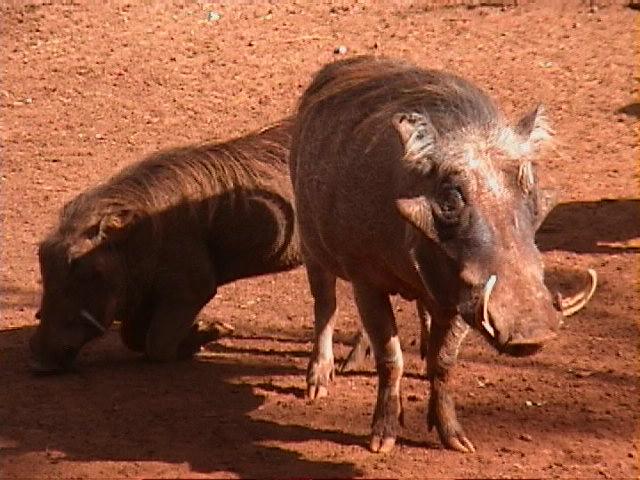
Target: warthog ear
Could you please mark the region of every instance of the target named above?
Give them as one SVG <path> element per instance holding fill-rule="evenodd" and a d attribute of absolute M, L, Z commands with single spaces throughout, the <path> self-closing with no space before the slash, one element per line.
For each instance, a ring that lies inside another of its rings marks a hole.
<path fill-rule="evenodd" d="M 515 130 L 524 142 L 524 147 L 527 152 L 533 152 L 540 145 L 551 139 L 553 132 L 550 126 L 546 115 L 544 106 L 539 104 L 535 109 L 524 116 L 516 125 Z"/>
<path fill-rule="evenodd" d="M 392 119 L 392 123 L 399 134 L 404 145 L 405 154 L 404 159 L 414 167 L 427 172 L 430 170 L 431 166 L 429 159 L 435 153 L 438 134 L 427 113 L 414 113 L 399 113 L 394 115 Z"/>
<path fill-rule="evenodd" d="M 557 191 L 550 189 L 541 189 L 538 191 L 537 202 L 537 215 L 535 220 L 534 231 L 538 230 L 551 210 L 556 206 L 558 202 L 557 197 Z"/>
<path fill-rule="evenodd" d="M 70 264 L 79 258 L 98 247 L 103 243 L 107 241 L 114 241 L 126 231 L 126 227 L 134 222 L 138 215 L 134 210 L 124 209 L 119 211 L 106 214 L 101 218 L 97 224 L 94 223 L 91 228 L 84 232 L 83 236 L 75 241 L 69 248 L 67 252 L 67 259 Z"/>
<path fill-rule="evenodd" d="M 134 222 L 138 216 L 136 212 L 132 210 L 125 209 L 117 212 L 106 214 L 101 220 L 99 224 L 99 229 L 97 237 L 98 241 L 113 240 L 123 232 L 126 227 Z"/>
<path fill-rule="evenodd" d="M 396 207 L 402 217 L 416 228 L 421 231 L 427 236 L 434 239 L 437 236 L 433 225 L 433 219 L 429 205 L 426 198 L 422 195 L 417 197 L 400 199 L 396 200 Z"/>

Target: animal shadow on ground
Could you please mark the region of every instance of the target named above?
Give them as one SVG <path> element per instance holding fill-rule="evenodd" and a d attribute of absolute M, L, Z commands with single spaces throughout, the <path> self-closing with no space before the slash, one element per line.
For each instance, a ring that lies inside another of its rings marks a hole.
<path fill-rule="evenodd" d="M 609 254 L 640 253 L 640 199 L 603 199 L 598 201 L 583 201 L 563 203 L 556 206 L 547 217 L 536 235 L 536 242 L 542 251 L 561 250 L 579 253 L 598 253 Z"/>
<path fill-rule="evenodd" d="M 88 348 L 75 372 L 58 376 L 34 377 L 26 369 L 27 345 L 34 327 L 0 331 L 0 377 L 5 388 L 0 389 L 0 419 L 3 437 L 3 470 L 8 475 L 20 475 L 20 471 L 13 472 L 10 459 L 32 452 L 62 451 L 64 461 L 154 461 L 172 464 L 188 463 L 192 471 L 206 473 L 226 471 L 235 473 L 244 478 L 275 477 L 351 477 L 363 474 L 350 463 L 306 460 L 295 452 L 263 444 L 265 442 L 302 442 L 319 439 L 346 445 L 362 443 L 362 439 L 341 432 L 321 430 L 251 418 L 251 413 L 264 403 L 265 396 L 255 393 L 253 386 L 242 383 L 242 377 L 249 375 L 301 374 L 278 362 L 207 358 L 168 364 L 151 364 L 123 348 L 115 331 Z"/>
<path fill-rule="evenodd" d="M 618 109 L 615 113 L 623 114 L 637 118 L 640 117 L 640 102 L 634 102 Z M 640 10 L 640 3 L 635 7 Z"/>

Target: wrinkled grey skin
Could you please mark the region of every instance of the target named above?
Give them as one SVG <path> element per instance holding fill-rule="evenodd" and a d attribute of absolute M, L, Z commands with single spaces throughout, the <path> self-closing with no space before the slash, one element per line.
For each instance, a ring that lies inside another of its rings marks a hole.
<path fill-rule="evenodd" d="M 542 258 L 533 240 L 542 215 L 532 158 L 550 134 L 540 109 L 536 109 L 512 127 L 484 93 L 465 80 L 443 72 L 422 70 L 406 64 L 382 59 L 358 58 L 329 64 L 318 73 L 300 101 L 293 138 L 290 164 L 300 236 L 311 292 L 314 298 L 315 344 L 308 368 L 308 396 L 313 399 L 327 394 L 327 386 L 333 375 L 332 333 L 336 308 L 335 285 L 337 276 L 351 282 L 360 316 L 373 348 L 379 380 L 370 446 L 373 451 L 386 452 L 393 448 L 402 416 L 400 385 L 403 363 L 396 324 L 388 297 L 394 293 L 419 302 L 431 316 L 431 330 L 426 351 L 431 393 L 428 409 L 428 426 L 436 427 L 444 445 L 463 452 L 475 451 L 458 421 L 448 382 L 462 341 L 470 327 L 477 328 L 498 351 L 513 355 L 530 355 L 555 336 L 561 318 L 544 283 Z"/>

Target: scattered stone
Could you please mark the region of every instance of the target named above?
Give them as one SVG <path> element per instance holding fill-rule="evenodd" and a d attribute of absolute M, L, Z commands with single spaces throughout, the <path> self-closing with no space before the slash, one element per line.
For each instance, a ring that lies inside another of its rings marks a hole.
<path fill-rule="evenodd" d="M 528 400 L 527 401 L 526 399 L 525 404 L 528 407 L 532 407 L 534 405 L 532 401 Z"/>
<path fill-rule="evenodd" d="M 212 22 L 216 22 L 221 20 L 222 16 L 220 13 L 213 11 L 207 13 L 207 21 Z"/>
<path fill-rule="evenodd" d="M 531 435 L 522 433 L 524 434 L 520 434 L 518 438 L 521 440 L 528 442 L 531 442 L 533 439 Z"/>
<path fill-rule="evenodd" d="M 334 54 L 342 55 L 346 54 L 348 50 L 346 46 L 342 45 L 340 45 L 334 49 Z"/>
<path fill-rule="evenodd" d="M 96 132 L 95 137 L 97 140 L 101 140 L 105 138 L 103 134 L 99 133 L 97 133 Z"/>

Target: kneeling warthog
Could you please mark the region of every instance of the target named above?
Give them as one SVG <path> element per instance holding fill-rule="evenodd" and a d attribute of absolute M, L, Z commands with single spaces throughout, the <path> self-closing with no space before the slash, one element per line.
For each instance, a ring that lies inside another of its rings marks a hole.
<path fill-rule="evenodd" d="M 291 200 L 292 195 L 287 165 L 291 125 L 288 120 L 259 132 L 224 143 L 181 148 L 157 154 L 124 170 L 106 183 L 79 195 L 63 208 L 57 228 L 39 246 L 39 258 L 43 284 L 43 295 L 39 313 L 40 322 L 30 342 L 33 370 L 41 373 L 61 371 L 69 367 L 83 345 L 104 333 L 115 320 L 120 320 L 123 341 L 132 350 L 144 352 L 150 359 L 164 361 L 191 356 L 204 343 L 215 338 L 217 332 L 202 329 L 194 321 L 198 313 L 215 294 L 217 287 L 238 279 L 290 269 L 301 263 Z"/>
<path fill-rule="evenodd" d="M 457 419 L 450 384 L 450 372 L 456 361 L 459 347 L 470 326 L 477 329 L 499 352 L 516 356 L 533 354 L 555 336 L 561 319 L 560 306 L 543 283 L 543 261 L 534 241 L 534 234 L 543 217 L 533 158 L 551 133 L 540 107 L 533 110 L 512 127 L 488 95 L 464 79 L 442 71 L 425 70 L 397 61 L 359 57 L 324 66 L 301 98 L 294 127 L 290 163 L 302 252 L 314 301 L 316 339 L 307 374 L 308 394 L 312 399 L 324 395 L 333 372 L 332 333 L 336 307 L 335 284 L 337 276 L 351 282 L 361 319 L 372 344 L 379 380 L 370 446 L 373 451 L 388 451 L 394 446 L 402 414 L 400 389 L 403 361 L 395 319 L 388 299 L 391 293 L 420 302 L 431 316 L 431 331 L 427 341 L 427 371 L 431 386 L 427 420 L 429 428 L 435 426 L 444 445 L 466 453 L 475 450 Z"/>

